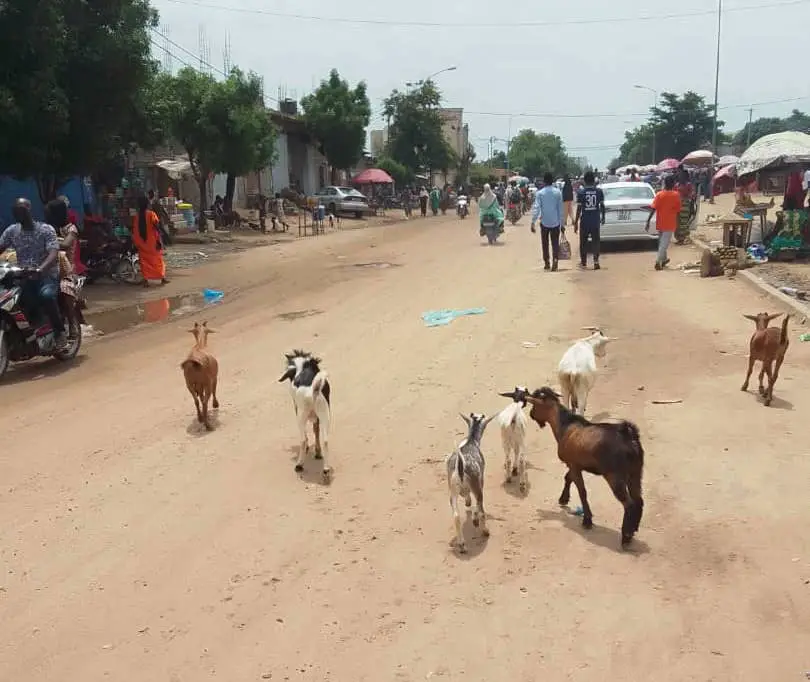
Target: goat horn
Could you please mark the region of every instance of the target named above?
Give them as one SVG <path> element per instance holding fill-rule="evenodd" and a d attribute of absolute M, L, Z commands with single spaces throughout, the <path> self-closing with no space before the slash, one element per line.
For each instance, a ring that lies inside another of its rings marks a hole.
<path fill-rule="evenodd" d="M 587 331 L 601 331 L 603 330 L 599 327 L 591 326 L 585 326 L 580 329 Z"/>

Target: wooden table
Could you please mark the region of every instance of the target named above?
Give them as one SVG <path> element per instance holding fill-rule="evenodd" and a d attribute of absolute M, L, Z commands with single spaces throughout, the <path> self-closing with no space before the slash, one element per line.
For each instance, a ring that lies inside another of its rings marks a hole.
<path fill-rule="evenodd" d="M 752 224 L 752 219 L 741 218 L 736 220 L 722 220 L 723 234 L 723 246 L 734 246 L 740 248 L 746 248 L 750 241 L 750 236 Z"/>

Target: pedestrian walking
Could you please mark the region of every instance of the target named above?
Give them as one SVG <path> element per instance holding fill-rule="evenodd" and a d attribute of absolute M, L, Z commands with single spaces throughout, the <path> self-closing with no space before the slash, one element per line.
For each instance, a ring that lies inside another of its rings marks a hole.
<path fill-rule="evenodd" d="M 579 228 L 580 246 L 580 268 L 587 268 L 588 245 L 590 240 L 592 253 L 594 270 L 599 270 L 601 227 L 605 221 L 604 192 L 596 186 L 594 172 L 589 171 L 584 174 L 584 186 L 580 188 L 577 194 L 577 204 L 576 215 L 574 219 L 574 234 Z"/>
<path fill-rule="evenodd" d="M 675 190 L 675 177 L 671 175 L 664 180 L 664 189 L 657 193 L 651 205 L 651 210 L 647 220 L 645 230 L 649 232 L 652 217 L 656 215 L 656 227 L 659 234 L 659 242 L 655 270 L 661 271 L 670 261 L 668 257 L 668 248 L 677 227 L 682 206 L 680 193 Z"/>
<path fill-rule="evenodd" d="M 410 218 L 412 213 L 412 205 L 413 197 L 412 192 L 410 188 L 406 186 L 402 192 L 401 199 L 404 212 L 406 220 Z"/>
<path fill-rule="evenodd" d="M 420 208 L 421 213 L 422 217 L 426 217 L 427 213 L 427 207 L 428 203 L 429 195 L 425 187 L 422 186 L 419 194 Z"/>
<path fill-rule="evenodd" d="M 575 223 L 575 218 L 573 206 L 574 196 L 574 191 L 572 182 L 569 174 L 565 173 L 563 179 L 562 194 L 564 210 L 564 218 L 562 227 L 568 227 L 569 216 L 573 225 Z"/>
<path fill-rule="evenodd" d="M 544 187 L 537 192 L 532 212 L 531 231 L 536 232 L 535 225 L 539 216 L 541 229 L 541 244 L 545 270 L 558 271 L 560 233 L 564 230 L 562 226 L 563 212 L 563 204 L 562 193 L 554 184 L 554 178 L 552 173 L 545 173 L 543 179 Z M 549 254 L 549 242 L 551 242 L 551 254 Z"/>

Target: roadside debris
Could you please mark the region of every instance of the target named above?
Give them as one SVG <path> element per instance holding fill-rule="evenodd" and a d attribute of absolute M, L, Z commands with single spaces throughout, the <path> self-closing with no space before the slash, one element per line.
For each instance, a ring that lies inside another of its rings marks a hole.
<path fill-rule="evenodd" d="M 652 404 L 663 405 L 675 404 L 679 404 L 684 401 L 681 399 L 657 399 L 651 401 Z"/>
<path fill-rule="evenodd" d="M 452 309 L 445 309 L 433 311 L 428 311 L 421 314 L 426 327 L 444 326 L 449 324 L 458 317 L 482 314 L 486 312 L 486 308 L 473 308 L 456 310 Z"/>

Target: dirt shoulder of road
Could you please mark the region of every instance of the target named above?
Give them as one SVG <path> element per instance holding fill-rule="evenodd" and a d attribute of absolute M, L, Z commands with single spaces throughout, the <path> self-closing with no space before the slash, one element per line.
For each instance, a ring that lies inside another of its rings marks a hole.
<path fill-rule="evenodd" d="M 324 235 L 299 237 L 297 224 L 292 217 L 289 232 L 270 232 L 264 234 L 251 230 L 219 231 L 209 237 L 182 235 L 166 253 L 168 285 L 145 288 L 102 281 L 86 287 L 89 309 L 88 314 L 97 314 L 116 309 L 168 298 L 175 298 L 202 293 L 202 289 L 216 289 L 228 293 L 266 282 L 274 277 L 276 266 L 295 252 L 305 254 L 311 251 L 322 252 L 325 243 L 343 244 L 352 241 L 352 234 L 405 224 L 399 212 L 389 212 L 387 216 L 360 220 L 342 219 L 340 228 L 328 228 Z"/>

